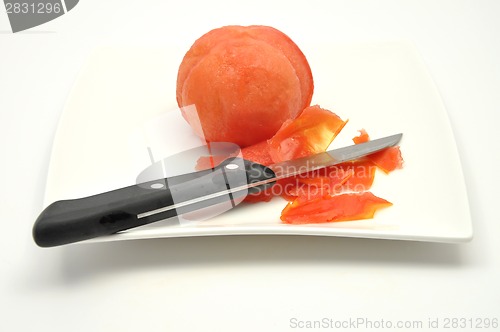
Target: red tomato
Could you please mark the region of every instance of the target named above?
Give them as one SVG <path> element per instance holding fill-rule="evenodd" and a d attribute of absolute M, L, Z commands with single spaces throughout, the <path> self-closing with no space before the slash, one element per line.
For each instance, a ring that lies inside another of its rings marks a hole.
<path fill-rule="evenodd" d="M 281 215 L 281 219 L 284 223 L 293 224 L 320 223 L 328 222 L 356 220 L 373 218 L 374 214 L 378 209 L 392 205 L 393 204 L 381 198 L 377 197 L 370 192 L 364 192 L 360 194 L 344 194 L 333 196 L 325 196 L 307 201 L 296 200 L 286 206 Z"/>
<path fill-rule="evenodd" d="M 337 167 L 344 170 L 344 172 L 351 171 L 352 175 L 347 179 L 343 185 L 343 189 L 347 191 L 351 191 L 358 192 L 366 191 L 370 189 L 373 183 L 375 176 L 376 167 L 370 160 L 364 159 L 366 160 L 357 160 L 350 162 L 346 162 L 335 167 Z"/>
<path fill-rule="evenodd" d="M 266 166 L 281 161 L 293 159 L 325 151 L 346 123 L 333 113 L 318 106 L 312 106 L 305 109 L 298 118 L 286 122 L 271 139 L 242 149 L 242 153 L 244 158 L 261 164 Z M 247 197 L 246 201 L 251 202 L 268 201 L 275 195 L 281 195 L 285 197 L 292 196 L 297 189 L 298 184 L 295 178 L 280 180 L 272 189 L 260 194 Z M 300 176 L 303 180 L 307 176 Z"/>
<path fill-rule="evenodd" d="M 271 27 L 265 26 L 226 26 L 210 31 L 197 39 L 185 55 L 179 67 L 176 90 L 176 96 L 182 115 L 198 135 L 211 142 L 233 142 L 242 147 L 248 146 L 270 138 L 286 120 L 296 118 L 304 108 L 310 105 L 314 87 L 312 74 L 307 59 L 295 43 L 285 34 Z"/>

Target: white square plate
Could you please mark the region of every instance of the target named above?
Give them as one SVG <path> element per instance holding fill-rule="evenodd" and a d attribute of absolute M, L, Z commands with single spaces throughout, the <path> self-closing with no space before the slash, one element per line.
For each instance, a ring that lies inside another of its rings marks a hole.
<path fill-rule="evenodd" d="M 91 241 L 106 241 L 147 238 L 244 234 L 287 234 L 358 237 L 445 242 L 464 242 L 472 239 L 472 228 L 465 185 L 454 138 L 445 109 L 438 92 L 415 48 L 407 42 L 329 45 L 300 45 L 311 65 L 315 81 L 314 103 L 333 111 L 349 122 L 330 148 L 349 145 L 359 129 L 364 128 L 375 138 L 403 132 L 401 144 L 405 167 L 388 175 L 377 173 L 372 193 L 395 203 L 392 207 L 377 212 L 374 219 L 300 226 L 281 224 L 279 217 L 286 202 L 278 197 L 268 203 L 246 204 L 204 222 L 172 225 L 168 220 Z M 46 205 L 60 199 L 75 198 L 134 184 L 139 173 L 151 163 L 151 155 L 156 160 L 195 145 L 198 141 L 176 108 L 175 87 L 178 66 L 186 50 L 103 48 L 95 51 L 84 66 L 68 100 L 60 121 L 53 148 L 46 192 Z"/>

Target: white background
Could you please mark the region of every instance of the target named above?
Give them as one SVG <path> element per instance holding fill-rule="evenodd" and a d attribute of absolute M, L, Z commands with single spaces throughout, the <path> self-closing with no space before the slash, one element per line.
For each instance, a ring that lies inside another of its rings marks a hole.
<path fill-rule="evenodd" d="M 6 13 L 0 13 L 0 134 L 2 183 L 0 187 L 0 331 L 274 331 L 293 331 L 290 319 L 307 320 L 335 319 L 341 321 L 364 318 L 374 321 L 422 321 L 426 331 L 430 319 L 438 319 L 442 330 L 445 318 L 500 318 L 500 260 L 499 175 L 498 125 L 500 106 L 500 2 L 496 1 L 232 1 L 116 1 L 82 0 L 71 12 L 53 21 L 22 33 L 11 34 Z M 97 46 L 159 46 L 174 45 L 187 50 L 193 41 L 208 30 L 227 24 L 269 24 L 287 33 L 300 45 L 302 41 L 368 41 L 408 39 L 417 46 L 442 95 L 456 138 L 468 191 L 475 236 L 471 243 L 457 245 L 378 240 L 310 237 L 265 236 L 165 239 L 96 244 L 43 249 L 36 247 L 31 237 L 32 224 L 41 210 L 51 148 L 58 120 L 77 74 L 89 52 Z"/>

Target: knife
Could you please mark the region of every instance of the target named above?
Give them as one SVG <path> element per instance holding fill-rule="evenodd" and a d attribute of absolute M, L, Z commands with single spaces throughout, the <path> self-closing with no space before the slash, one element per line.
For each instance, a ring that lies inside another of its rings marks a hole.
<path fill-rule="evenodd" d="M 305 157 L 265 166 L 237 157 L 228 158 L 215 168 L 142 183 L 83 198 L 56 201 L 44 209 L 35 222 L 33 229 L 33 240 L 41 247 L 50 247 L 82 241 L 119 232 L 188 213 L 194 213 L 218 205 L 226 205 L 225 210 L 239 204 L 247 195 L 258 193 L 274 185 L 278 180 L 359 158 L 397 144 L 401 140 L 402 134 L 394 135 Z"/>

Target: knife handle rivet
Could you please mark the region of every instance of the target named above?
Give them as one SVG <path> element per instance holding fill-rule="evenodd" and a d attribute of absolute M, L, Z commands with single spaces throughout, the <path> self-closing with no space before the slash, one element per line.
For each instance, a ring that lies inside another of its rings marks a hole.
<path fill-rule="evenodd" d="M 153 189 L 159 189 L 164 187 L 164 184 L 160 183 L 154 183 L 153 185 L 152 183 L 150 187 Z"/>
<path fill-rule="evenodd" d="M 239 168 L 240 167 L 236 164 L 229 164 L 225 166 L 227 169 L 232 170 Z"/>

